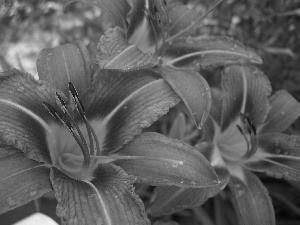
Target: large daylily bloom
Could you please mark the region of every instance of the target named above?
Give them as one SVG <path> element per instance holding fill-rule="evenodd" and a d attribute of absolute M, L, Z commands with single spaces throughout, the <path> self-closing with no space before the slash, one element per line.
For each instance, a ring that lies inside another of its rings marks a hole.
<path fill-rule="evenodd" d="M 275 224 L 275 218 L 271 200 L 261 181 L 250 171 L 263 172 L 270 176 L 296 181 L 300 181 L 300 137 L 296 135 L 290 135 L 282 133 L 300 116 L 300 104 L 285 90 L 276 91 L 271 97 L 271 86 L 266 76 L 257 68 L 250 66 L 230 66 L 222 72 L 220 87 L 213 88 L 213 104 L 210 116 L 203 128 L 203 136 L 199 144 L 195 146 L 206 156 L 214 167 L 221 182 L 219 187 L 192 190 L 188 189 L 174 188 L 167 190 L 163 187 L 157 188 L 157 200 L 152 207 L 152 213 L 157 214 L 165 214 L 177 211 L 183 208 L 199 206 L 210 197 L 214 196 L 228 184 L 232 192 L 233 199 L 241 224 Z"/>
<path fill-rule="evenodd" d="M 101 22 L 104 28 L 104 33 L 100 38 L 98 46 L 99 52 L 97 56 L 97 62 L 101 68 L 112 69 L 127 71 L 156 66 L 162 76 L 173 88 L 183 101 L 189 110 L 198 128 L 201 128 L 208 115 L 211 104 L 211 96 L 210 89 L 206 81 L 199 73 L 200 68 L 205 69 L 220 66 L 246 62 L 261 63 L 261 58 L 254 52 L 231 38 L 221 37 L 199 36 L 194 29 L 207 14 L 202 14 L 194 9 L 198 7 L 191 6 L 189 1 L 140 0 L 78 0 L 80 1 L 90 3 L 101 9 L 102 13 Z M 66 2 L 73 2 L 73 0 L 69 0 Z"/>
<path fill-rule="evenodd" d="M 142 128 L 149 126 L 172 107 L 179 102 L 179 98 L 169 85 L 154 72 L 147 70 L 125 73 L 108 70 L 98 70 L 92 78 L 88 53 L 82 44 L 68 44 L 63 46 L 44 50 L 39 54 L 37 64 L 40 80 L 36 80 L 30 75 L 15 69 L 0 74 L 0 138 L 1 142 L 0 155 L 0 214 L 22 205 L 54 189 L 58 203 L 57 212 L 64 224 L 149 224 L 142 202 L 134 193 L 133 184 L 135 180 L 154 185 L 178 185 L 182 187 L 201 187 L 214 185 L 217 178 L 213 169 L 203 155 L 179 142 L 174 141 L 155 133 L 144 133 L 133 141 L 134 136 L 140 134 Z M 201 166 L 194 162 L 203 161 Z"/>

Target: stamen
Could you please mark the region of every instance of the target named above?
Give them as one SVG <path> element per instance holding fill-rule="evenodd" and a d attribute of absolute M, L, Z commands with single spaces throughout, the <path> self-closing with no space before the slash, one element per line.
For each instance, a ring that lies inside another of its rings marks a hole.
<path fill-rule="evenodd" d="M 94 140 L 96 144 L 96 150 L 99 154 L 100 152 L 100 145 L 98 139 L 94 130 L 88 121 L 85 115 L 84 108 L 84 107 L 78 96 L 78 94 L 74 86 L 70 81 L 69 84 L 69 90 L 72 96 L 75 103 L 76 108 L 78 113 L 83 121 L 85 123 L 89 139 L 90 143 L 90 154 L 93 155 L 95 154 L 94 144 Z"/>
<path fill-rule="evenodd" d="M 81 140 L 82 145 L 83 143 L 83 148 L 81 148 L 83 154 L 85 159 L 83 164 L 83 168 L 87 168 L 89 166 L 90 162 L 90 156 L 87 144 L 84 137 L 77 124 L 72 117 L 69 112 L 64 101 L 60 95 L 56 92 L 56 96 L 59 101 L 61 105 L 61 108 L 64 113 L 66 117 L 66 121 L 72 122 L 71 123 L 75 128 L 77 132 L 78 133 Z"/>

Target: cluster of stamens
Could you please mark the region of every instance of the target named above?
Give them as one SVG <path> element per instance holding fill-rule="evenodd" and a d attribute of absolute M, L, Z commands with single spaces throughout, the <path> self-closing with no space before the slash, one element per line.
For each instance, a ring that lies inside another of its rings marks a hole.
<path fill-rule="evenodd" d="M 92 168 L 99 163 L 108 163 L 112 162 L 116 160 L 123 160 L 134 159 L 159 160 L 166 161 L 171 163 L 172 167 L 176 167 L 179 165 L 183 165 L 182 161 L 175 160 L 166 158 L 146 156 L 129 156 L 117 154 L 109 155 L 101 155 L 100 144 L 95 132 L 91 125 L 88 121 L 85 113 L 83 105 L 73 84 L 69 81 L 69 91 L 75 104 L 76 110 L 84 124 L 86 128 L 89 141 L 89 146 L 82 132 L 73 117 L 69 111 L 65 102 L 60 94 L 56 92 L 55 95 L 60 111 L 56 110 L 52 105 L 44 101 L 43 104 L 46 109 L 56 121 L 66 127 L 76 141 L 81 150 L 82 155 L 78 155 L 78 153 L 66 152 L 62 153 L 58 158 L 58 163 L 60 168 L 69 173 L 73 175 L 80 172 L 85 171 L 90 167 Z M 72 167 L 66 165 L 71 161 Z"/>
<path fill-rule="evenodd" d="M 76 141 L 82 151 L 83 157 L 82 169 L 88 168 L 90 164 L 90 156 L 100 152 L 100 146 L 96 134 L 94 130 L 88 121 L 84 111 L 83 105 L 73 84 L 69 81 L 68 87 L 71 95 L 74 101 L 76 110 L 86 127 L 89 140 L 89 147 L 83 134 L 72 116 L 69 111 L 66 104 L 61 95 L 56 92 L 55 95 L 56 99 L 61 111 L 57 111 L 53 106 L 46 102 L 43 102 L 43 104 L 47 110 L 57 122 L 65 126 L 69 131 L 73 137 Z M 74 155 L 73 159 L 81 161 L 82 157 Z M 62 158 L 60 156 L 59 161 L 60 166 L 64 167 L 64 163 L 61 162 Z M 70 156 L 67 158 L 72 158 L 71 153 L 65 153 L 64 156 Z"/>
<path fill-rule="evenodd" d="M 243 155 L 242 159 L 248 159 L 253 156 L 256 152 L 258 147 L 258 141 L 256 135 L 256 128 L 252 121 L 250 120 L 249 116 L 242 113 L 240 113 L 240 119 L 242 123 L 242 126 L 241 126 L 237 124 L 236 126 L 240 133 L 242 134 L 246 141 L 247 146 L 247 150 L 245 154 Z"/>

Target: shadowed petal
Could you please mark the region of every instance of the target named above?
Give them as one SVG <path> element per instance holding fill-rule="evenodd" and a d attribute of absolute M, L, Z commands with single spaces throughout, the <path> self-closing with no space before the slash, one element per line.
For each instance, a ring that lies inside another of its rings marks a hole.
<path fill-rule="evenodd" d="M 53 169 L 50 176 L 53 187 L 55 191 L 55 196 L 58 202 L 57 210 L 57 214 L 62 220 L 63 224 L 81 224 L 92 225 L 96 224 L 111 225 L 115 225 L 119 224 L 130 225 L 134 224 L 141 225 L 150 224 L 145 212 L 142 202 L 134 192 L 133 185 L 134 179 L 126 174 L 122 169 L 111 164 L 101 164 L 95 172 L 96 179 L 91 182 L 74 180 L 68 177 L 56 169 Z"/>
<path fill-rule="evenodd" d="M 195 122 L 198 128 L 201 128 L 205 122 L 210 110 L 212 101 L 211 94 L 209 86 L 206 81 L 199 73 L 191 71 L 180 69 L 174 69 L 170 67 L 166 67 L 161 69 L 161 73 L 163 77 L 173 88 L 183 101 L 187 107 Z"/>
<path fill-rule="evenodd" d="M 270 83 L 266 76 L 258 69 L 252 66 L 231 66 L 226 68 L 223 72 L 222 77 L 222 91 L 223 97 L 222 104 L 221 127 L 224 131 L 230 124 L 236 120 L 241 113 L 248 115 L 250 119 L 255 126 L 259 126 L 264 122 L 267 115 L 269 111 L 269 105 L 267 97 L 271 94 L 271 88 Z"/>
<path fill-rule="evenodd" d="M 259 136 L 259 144 L 260 150 L 257 154 L 256 159 L 258 160 L 248 162 L 243 166 L 249 169 L 258 172 L 264 172 L 268 175 L 273 176 L 277 178 L 282 178 L 295 181 L 300 180 L 300 137 L 295 135 L 289 135 L 278 133 L 267 133 Z"/>
<path fill-rule="evenodd" d="M 125 144 L 132 140 L 134 136 L 140 133 L 142 128 L 148 127 L 161 116 L 168 112 L 169 108 L 174 106 L 180 101 L 177 95 L 172 89 L 163 79 L 157 79 L 157 74 L 148 70 L 143 70 L 135 72 L 123 73 L 115 71 L 103 71 L 99 76 L 99 80 L 94 84 L 95 89 L 86 96 L 87 101 L 91 102 L 86 110 L 87 117 L 94 121 L 96 131 L 99 137 L 103 137 L 103 152 L 110 153 L 117 151 Z"/>
<path fill-rule="evenodd" d="M 48 82 L 55 87 L 63 92 L 67 96 L 69 96 L 68 83 L 71 82 L 74 84 L 80 96 L 82 95 L 91 84 L 91 64 L 88 51 L 83 43 L 79 42 L 75 44 L 67 44 L 53 48 L 46 48 L 41 51 L 38 56 L 37 63 L 37 67 L 39 78 Z"/>
<path fill-rule="evenodd" d="M 266 189 L 261 182 L 253 173 L 244 170 L 244 181 L 236 177 L 232 176 L 230 181 L 229 186 L 232 192 L 232 199 L 234 204 L 240 220 L 240 224 L 245 225 L 252 225 L 256 224 L 265 225 L 275 225 L 275 216 L 271 200 Z"/>
<path fill-rule="evenodd" d="M 53 122 L 52 118 L 42 105 L 43 102 L 47 102 L 55 106 L 55 101 L 54 97 L 55 89 L 51 88 L 48 84 L 42 81 L 36 81 L 33 77 L 28 74 L 23 73 L 18 70 L 11 70 L 1 74 L 0 79 L 0 137 L 7 145 L 11 145 L 20 149 L 30 158 L 41 162 L 43 161 L 49 163 L 51 162 L 47 146 L 46 137 L 52 132 L 48 124 Z"/>
<path fill-rule="evenodd" d="M 8 211 L 23 205 L 31 201 L 52 190 L 52 188 L 49 177 L 49 168 L 45 167 L 45 165 L 26 158 L 24 154 L 20 150 L 11 148 L 0 148 L 0 214 L 4 213 Z"/>
<path fill-rule="evenodd" d="M 142 158 L 115 161 L 115 163 L 124 169 L 129 174 L 137 176 L 137 182 L 145 183 L 156 186 L 165 185 L 174 185 L 182 187 L 203 187 L 214 186 L 218 183 L 218 179 L 213 169 L 204 156 L 195 150 L 195 149 L 181 141 L 164 137 L 165 136 L 155 133 L 144 133 L 138 137 L 119 151 L 119 155 L 134 156 L 142 156 Z"/>
<path fill-rule="evenodd" d="M 291 124 L 293 124 L 300 114 L 300 103 L 292 96 L 286 91 L 284 90 L 280 90 L 270 97 L 269 102 L 270 106 L 270 110 L 265 122 L 259 130 L 259 133 L 276 132 L 281 132 L 288 128 Z"/>

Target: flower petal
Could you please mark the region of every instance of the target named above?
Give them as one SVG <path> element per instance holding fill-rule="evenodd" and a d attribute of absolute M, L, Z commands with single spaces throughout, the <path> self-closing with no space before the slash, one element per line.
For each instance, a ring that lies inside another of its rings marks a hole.
<path fill-rule="evenodd" d="M 24 154 L 20 150 L 11 148 L 0 148 L 0 155 L 1 153 L 0 162 L 0 214 L 4 213 L 8 211 L 23 205 L 35 199 L 52 190 L 52 187 L 49 178 L 49 168 L 45 167 L 45 165 L 26 158 Z"/>
<path fill-rule="evenodd" d="M 211 98 L 211 94 L 209 86 L 204 78 L 198 73 L 191 71 L 179 69 L 174 69 L 170 67 L 166 67 L 161 69 L 161 73 L 164 79 L 172 86 L 175 91 L 181 98 L 187 107 L 193 118 L 198 128 L 202 127 L 209 113 L 211 105 L 212 100 Z"/>
<path fill-rule="evenodd" d="M 195 146 L 210 162 L 213 166 L 220 181 L 220 183 L 212 187 L 202 188 L 181 188 L 172 186 L 170 187 L 157 187 L 155 190 L 155 199 L 151 206 L 150 210 L 152 215 L 155 216 L 168 215 L 182 210 L 183 209 L 197 207 L 201 205 L 210 198 L 216 195 L 227 185 L 229 178 L 229 173 L 226 167 L 224 162 L 219 154 L 217 149 L 211 143 L 207 142 L 203 142 Z"/>
<path fill-rule="evenodd" d="M 167 138 L 162 135 L 155 133 L 143 133 L 130 143 L 122 148 L 119 152 L 120 155 L 133 156 L 142 156 L 142 158 L 121 160 L 116 161 L 115 164 L 123 168 L 128 174 L 137 176 L 137 182 L 145 183 L 156 186 L 165 185 L 173 185 L 181 187 L 206 187 L 218 184 L 218 179 L 213 169 L 204 156 L 203 156 L 190 146 L 183 142 L 178 140 Z"/>
<path fill-rule="evenodd" d="M 168 112 L 169 108 L 173 107 L 179 102 L 179 98 L 169 85 L 162 79 L 157 79 L 157 74 L 148 70 L 125 73 L 110 70 L 108 71 L 101 71 L 98 82 L 95 82 L 94 89 L 85 96 L 86 100 L 90 102 L 89 107 L 87 106 L 86 113 L 88 118 L 94 120 L 95 130 L 99 137 L 103 137 L 103 152 L 110 153 L 117 151 L 125 144 L 132 140 L 134 136 L 140 133 L 142 128 L 148 127 L 161 116 Z"/>
<path fill-rule="evenodd" d="M 30 158 L 42 162 L 51 163 L 49 152 L 47 147 L 46 136 L 52 131 L 48 124 L 53 122 L 53 120 L 47 111 L 46 111 L 41 103 L 47 102 L 55 106 L 55 101 L 54 97 L 55 89 L 51 88 L 48 84 L 42 81 L 37 81 L 31 76 L 18 70 L 11 70 L 1 74 L 0 79 L 0 137 L 7 145 L 11 145 L 22 150 Z"/>
<path fill-rule="evenodd" d="M 270 83 L 268 79 L 260 70 L 255 67 L 251 66 L 228 66 L 223 72 L 221 80 L 222 91 L 223 97 L 222 104 L 221 127 L 223 131 L 233 122 L 237 119 L 240 113 L 247 114 L 253 123 L 256 127 L 264 122 L 267 115 L 269 111 L 269 105 L 267 97 L 271 94 L 271 87 Z"/>
<path fill-rule="evenodd" d="M 37 61 L 37 67 L 39 78 L 48 82 L 52 85 L 60 90 L 67 96 L 69 96 L 68 82 L 72 82 L 75 86 L 79 94 L 82 95 L 85 91 L 91 84 L 91 62 L 89 57 L 89 53 L 83 43 L 79 42 L 75 44 L 67 44 L 53 48 L 48 48 L 44 49 L 39 53 Z"/>
<path fill-rule="evenodd" d="M 278 133 L 269 133 L 267 134 L 259 135 L 259 144 L 260 150 L 257 154 L 255 161 L 251 161 L 245 164 L 244 166 L 249 169 L 258 172 L 264 172 L 268 175 L 273 176 L 277 178 L 283 178 L 289 180 L 300 181 L 300 137 L 295 135 L 289 135 Z"/>
<path fill-rule="evenodd" d="M 118 26 L 125 29 L 127 26 L 126 16 L 130 10 L 130 6 L 127 1 L 122 0 L 74 0 L 76 1 L 79 1 L 87 3 L 92 4 L 101 9 L 101 15 L 104 14 L 108 14 L 110 21 L 104 21 L 104 23 L 109 23 L 113 21 L 112 27 Z M 64 3 L 67 4 L 74 2 L 73 0 L 65 0 Z M 102 18 L 101 16 L 101 20 L 104 20 L 103 16 Z"/>
<path fill-rule="evenodd" d="M 144 53 L 134 45 L 130 44 L 125 41 L 125 36 L 122 30 L 118 27 L 114 28 L 111 28 L 107 30 L 103 36 L 101 36 L 98 46 L 99 52 L 96 60 L 99 64 L 102 69 L 115 69 L 123 71 L 128 71 L 142 69 L 152 67 L 158 65 L 159 61 L 153 57 L 151 53 Z"/>
<path fill-rule="evenodd" d="M 187 67 L 196 71 L 199 71 L 199 69 L 206 69 L 235 64 L 254 63 L 262 64 L 261 58 L 253 51 L 249 49 L 244 46 L 239 42 L 233 39 L 226 37 L 200 36 L 195 38 L 193 37 L 186 38 L 182 38 L 172 42 L 167 48 L 166 52 L 163 58 L 163 64 L 167 66 L 182 67 Z"/>
<path fill-rule="evenodd" d="M 200 206 L 204 203 L 210 198 L 218 194 L 220 190 L 214 187 L 202 188 L 182 188 L 174 186 L 162 186 L 155 189 L 155 199 L 150 208 L 150 212 L 152 216 L 156 216 L 169 215 L 180 211 L 184 209 L 192 208 Z"/>
<path fill-rule="evenodd" d="M 300 103 L 292 96 L 286 91 L 284 90 L 280 90 L 270 97 L 269 101 L 270 105 L 270 110 L 268 115 L 263 126 L 259 129 L 259 133 L 276 132 L 281 132 L 288 128 L 300 115 Z"/>
<path fill-rule="evenodd" d="M 129 225 L 136 224 L 150 224 L 145 212 L 142 202 L 134 192 L 132 186 L 134 179 L 126 174 L 122 169 L 111 164 L 100 164 L 95 174 L 96 178 L 93 182 L 73 180 L 56 169 L 53 169 L 50 176 L 53 187 L 55 191 L 55 196 L 58 202 L 57 211 L 58 216 L 61 217 L 63 223 L 68 224 L 85 224 L 89 225 L 100 224 L 106 225 L 119 224 Z"/>
<path fill-rule="evenodd" d="M 259 224 L 264 225 L 275 225 L 275 216 L 271 200 L 266 189 L 258 178 L 252 173 L 245 170 L 244 173 L 244 180 L 237 177 L 232 176 L 230 181 L 229 186 L 232 192 L 232 199 L 239 218 L 240 220 L 240 224 L 247 225 Z"/>

